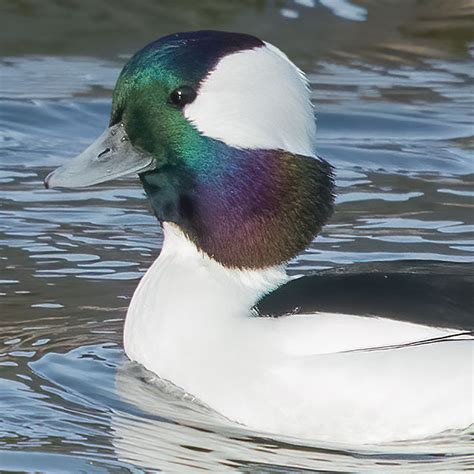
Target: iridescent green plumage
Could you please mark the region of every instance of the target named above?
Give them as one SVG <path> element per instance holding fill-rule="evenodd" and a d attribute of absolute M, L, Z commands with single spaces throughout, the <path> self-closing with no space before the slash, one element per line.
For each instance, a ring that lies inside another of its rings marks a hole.
<path fill-rule="evenodd" d="M 207 254 L 226 266 L 245 268 L 267 267 L 287 261 L 307 246 L 329 217 L 333 201 L 333 180 L 330 166 L 322 160 L 290 153 L 282 150 L 236 148 L 201 133 L 170 100 L 173 91 L 182 86 L 194 88 L 198 94 L 201 83 L 224 55 L 234 50 L 261 47 L 260 40 L 242 35 L 205 32 L 168 37 L 151 44 L 131 58 L 122 71 L 114 92 L 111 124 L 123 122 L 129 138 L 135 147 L 153 155 L 157 168 L 142 175 L 141 179 L 158 219 L 177 223 L 193 242 Z M 229 41 L 227 46 L 221 35 Z"/>

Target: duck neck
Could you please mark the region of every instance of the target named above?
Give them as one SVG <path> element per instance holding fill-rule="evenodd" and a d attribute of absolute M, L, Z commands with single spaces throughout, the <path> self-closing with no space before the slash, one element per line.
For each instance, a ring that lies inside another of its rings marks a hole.
<path fill-rule="evenodd" d="M 258 269 L 246 269 L 228 268 L 208 256 L 197 248 L 175 224 L 163 223 L 164 241 L 161 253 L 142 279 L 132 299 L 127 315 L 124 335 L 125 349 L 129 357 L 155 370 L 154 364 L 159 360 L 166 366 L 165 360 L 175 357 L 183 358 L 183 351 L 189 352 L 189 348 L 195 346 L 195 339 L 199 340 L 199 344 L 212 344 L 215 339 L 220 338 L 236 328 L 241 320 L 249 317 L 253 306 L 262 296 L 284 283 L 287 279 L 284 265 Z"/>
<path fill-rule="evenodd" d="M 176 224 L 163 222 L 164 244 L 159 257 L 156 262 L 156 268 L 167 268 L 165 279 L 177 278 L 176 283 L 183 282 L 180 286 L 184 290 L 191 291 L 188 285 L 185 289 L 182 284 L 190 284 L 198 291 L 193 302 L 193 306 L 199 302 L 210 309 L 224 299 L 226 309 L 233 308 L 236 302 L 239 310 L 236 315 L 243 316 L 248 316 L 249 309 L 264 295 L 275 289 L 287 280 L 285 264 L 257 269 L 243 269 L 232 267 L 227 267 L 218 262 L 199 249 L 181 230 Z M 176 270 L 171 271 L 171 264 Z M 239 313 L 243 309 L 245 314 Z M 202 289 L 208 290 L 201 293 Z"/>

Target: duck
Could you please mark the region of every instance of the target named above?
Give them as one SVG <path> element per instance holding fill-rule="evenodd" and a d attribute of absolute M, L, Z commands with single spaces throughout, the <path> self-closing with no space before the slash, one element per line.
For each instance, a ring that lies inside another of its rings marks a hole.
<path fill-rule="evenodd" d="M 161 252 L 142 278 L 131 299 L 124 324 L 124 349 L 128 358 L 184 391 L 226 418 L 257 432 L 314 440 L 359 444 L 424 438 L 448 430 L 468 429 L 474 421 L 473 396 L 473 276 L 467 265 L 405 261 L 368 268 L 362 264 L 326 270 L 294 278 L 288 277 L 285 266 L 313 241 L 334 211 L 335 187 L 334 168 L 316 153 L 316 126 L 309 84 L 303 72 L 276 46 L 248 34 L 217 31 L 194 31 L 167 35 L 145 46 L 128 60 L 119 75 L 113 94 L 109 127 L 87 149 L 48 175 L 44 181 L 47 188 L 86 187 L 132 174 L 138 176 L 165 238 Z"/>

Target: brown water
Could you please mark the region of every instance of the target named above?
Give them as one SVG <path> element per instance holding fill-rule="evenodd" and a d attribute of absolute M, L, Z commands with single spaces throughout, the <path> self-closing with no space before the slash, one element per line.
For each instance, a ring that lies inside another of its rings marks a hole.
<path fill-rule="evenodd" d="M 158 255 L 162 237 L 136 178 L 78 191 L 51 191 L 42 188 L 43 176 L 87 145 L 107 125 L 111 90 L 125 58 L 144 43 L 169 32 L 203 27 L 251 32 L 278 45 L 309 74 L 314 91 L 319 131 L 319 153 L 337 167 L 339 194 L 336 215 L 308 251 L 291 263 L 291 274 L 300 274 L 331 266 L 407 258 L 474 262 L 473 60 L 474 46 L 474 5 L 472 1 L 345 1 L 159 1 L 17 1 L 0 5 L 0 423 L 0 469 L 5 471 L 84 472 L 163 470 L 167 472 L 201 468 L 220 471 L 234 467 L 247 472 L 323 471 L 328 472 L 448 472 L 474 466 L 472 431 L 447 433 L 427 440 L 366 448 L 310 443 L 259 434 L 234 425 L 207 411 L 188 396 L 176 393 L 136 365 L 127 362 L 121 343 L 123 321 L 127 305 L 141 275 Z"/>

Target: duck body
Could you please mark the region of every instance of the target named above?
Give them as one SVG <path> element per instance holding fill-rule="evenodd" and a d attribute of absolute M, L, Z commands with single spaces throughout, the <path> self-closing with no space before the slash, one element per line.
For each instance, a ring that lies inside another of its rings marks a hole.
<path fill-rule="evenodd" d="M 308 86 L 302 72 L 278 49 L 254 37 L 235 33 L 205 31 L 175 34 L 159 39 L 134 55 L 125 66 L 115 87 L 109 128 L 86 151 L 45 178 L 46 187 L 86 186 L 131 173 L 137 173 L 165 236 L 161 253 L 142 279 L 132 299 L 125 322 L 124 345 L 127 356 L 192 395 L 231 420 L 260 431 L 313 439 L 355 443 L 372 443 L 423 437 L 450 429 L 463 429 L 473 423 L 473 388 L 472 277 L 438 279 L 428 282 L 430 272 L 341 275 L 333 272 L 289 281 L 284 269 L 287 262 L 310 244 L 333 211 L 334 184 L 332 167 L 315 153 L 316 129 Z"/>
<path fill-rule="evenodd" d="M 460 329 L 434 327 L 389 319 L 338 313 L 321 312 L 274 317 L 252 314 L 252 308 L 261 295 L 280 285 L 283 290 L 287 279 L 282 268 L 277 267 L 258 272 L 230 271 L 203 254 L 174 225 L 164 224 L 165 241 L 161 254 L 142 279 L 134 295 L 127 314 L 124 336 L 125 349 L 128 356 L 186 391 L 230 419 L 259 430 L 313 439 L 357 443 L 370 443 L 422 437 L 449 429 L 465 427 L 472 423 L 472 370 L 473 340 Z"/>

